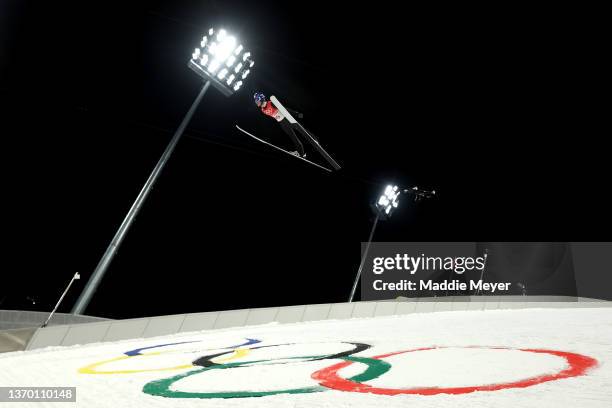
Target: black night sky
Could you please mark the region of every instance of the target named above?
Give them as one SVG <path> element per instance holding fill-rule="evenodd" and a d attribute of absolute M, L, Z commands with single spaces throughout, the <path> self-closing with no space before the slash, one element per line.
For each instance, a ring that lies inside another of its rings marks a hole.
<path fill-rule="evenodd" d="M 124 243 L 86 313 L 117 318 L 266 306 L 346 301 L 359 261 L 360 242 L 367 239 L 372 219 L 369 205 L 387 183 L 437 189 L 439 197 L 415 204 L 405 199 L 391 220 L 379 226 L 376 241 L 568 241 L 601 239 L 609 227 L 610 200 L 606 197 L 609 150 L 592 126 L 592 112 L 580 92 L 589 85 L 576 79 L 580 57 L 575 42 L 538 13 L 498 11 L 416 7 L 406 3 L 227 1 L 149 1 L 139 5 L 127 1 L 45 2 L 7 0 L 0 5 L 0 132 L 3 144 L 4 235 L 0 309 L 50 310 L 75 271 L 82 275 L 59 311 L 68 312 L 202 84 L 186 63 L 207 28 L 222 26 L 238 35 L 257 61 L 244 89 L 228 99 L 212 88 L 207 94 Z M 258 144 L 233 129 L 236 124 L 276 143 L 287 143 L 275 121 L 258 113 L 251 99 L 255 90 L 277 96 L 290 107 L 304 113 L 303 122 L 344 168 L 331 176 Z"/>

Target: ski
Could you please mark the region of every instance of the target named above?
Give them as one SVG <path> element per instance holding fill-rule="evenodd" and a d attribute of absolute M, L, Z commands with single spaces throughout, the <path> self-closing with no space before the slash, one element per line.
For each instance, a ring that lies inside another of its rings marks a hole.
<path fill-rule="evenodd" d="M 281 103 L 273 94 L 270 99 L 274 105 L 291 124 L 293 126 L 297 127 L 301 133 L 305 136 L 307 140 L 323 157 L 335 170 L 341 169 L 341 166 L 335 161 L 312 135 L 299 123 Z"/>
<path fill-rule="evenodd" d="M 288 155 L 301 160 L 328 172 L 332 172 L 332 170 L 311 161 L 302 157 L 295 155 L 292 153 L 273 144 L 261 139 L 246 131 L 241 128 L 237 125 L 235 125 L 237 129 L 254 139 L 258 141 L 276 149 L 283 152 Z"/>

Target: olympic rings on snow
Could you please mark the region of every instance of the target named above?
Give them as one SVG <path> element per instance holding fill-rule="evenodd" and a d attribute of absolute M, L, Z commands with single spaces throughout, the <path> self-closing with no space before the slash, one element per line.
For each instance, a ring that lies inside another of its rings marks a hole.
<path fill-rule="evenodd" d="M 371 357 L 352 356 L 373 347 L 365 343 L 341 342 L 353 346 L 349 350 L 331 354 L 289 357 L 233 362 L 250 354 L 252 351 L 276 347 L 315 344 L 319 343 L 288 343 L 248 347 L 261 342 L 261 340 L 247 338 L 243 344 L 220 348 L 216 350 L 228 350 L 200 357 L 190 364 L 148 369 L 101 371 L 96 369 L 101 366 L 116 361 L 159 355 L 172 352 L 168 350 L 145 353 L 143 351 L 174 345 L 201 342 L 191 341 L 161 344 L 127 351 L 124 355 L 92 364 L 77 370 L 81 374 L 128 374 L 157 371 L 165 371 L 187 369 L 191 370 L 168 378 L 151 381 L 143 386 L 143 392 L 151 395 L 172 398 L 240 398 L 261 397 L 280 394 L 296 394 L 320 392 L 329 389 L 347 392 L 367 393 L 390 396 L 408 394 L 426 395 L 447 394 L 462 394 L 478 391 L 494 391 L 513 388 L 523 388 L 551 381 L 584 375 L 587 371 L 597 365 L 597 360 L 584 355 L 562 351 L 543 349 L 518 349 L 503 347 L 472 346 L 466 347 L 428 347 L 392 352 Z M 560 371 L 509 382 L 457 387 L 419 387 L 393 388 L 377 387 L 364 383 L 378 378 L 388 372 L 393 366 L 385 358 L 408 353 L 450 348 L 458 348 L 508 350 L 553 355 L 564 359 L 567 367 Z M 340 360 L 344 361 L 314 372 L 310 377 L 320 384 L 313 386 L 275 390 L 249 391 L 235 390 L 207 392 L 190 392 L 171 389 L 172 385 L 185 378 L 214 370 L 256 366 L 262 365 L 292 364 L 297 360 L 304 362 L 319 361 L 324 359 Z M 339 371 L 355 363 L 365 364 L 365 371 L 349 378 L 344 378 L 339 375 Z"/>

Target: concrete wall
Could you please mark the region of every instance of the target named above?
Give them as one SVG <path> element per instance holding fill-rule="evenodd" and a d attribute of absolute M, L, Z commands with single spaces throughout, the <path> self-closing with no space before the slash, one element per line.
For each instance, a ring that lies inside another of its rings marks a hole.
<path fill-rule="evenodd" d="M 49 312 L 28 311 L 10 310 L 0 310 L 0 330 L 6 330 L 22 328 L 33 328 L 40 327 L 49 315 Z M 55 325 L 61 325 L 102 321 L 109 320 L 102 318 L 89 316 L 68 314 L 60 313 L 56 313 L 49 323 L 50 326 Z"/>
<path fill-rule="evenodd" d="M 384 316 L 445 311 L 478 311 L 499 309 L 585 307 L 612 307 L 612 302 L 596 301 L 588 299 L 559 297 L 499 296 L 483 296 L 479 297 L 462 297 L 399 299 L 395 301 L 363 302 L 308 305 L 201 313 L 122 320 L 114 320 L 98 322 L 55 326 L 37 330 L 27 345 L 28 350 L 52 346 L 66 346 L 116 340 L 153 337 L 183 332 L 219 329 L 257 325 L 273 322 L 286 323 Z"/>
<path fill-rule="evenodd" d="M 19 351 L 24 350 L 29 341 L 34 334 L 37 329 L 35 328 L 27 328 L 23 329 L 17 329 L 2 331 L 0 331 L 0 353 L 15 351 Z"/>

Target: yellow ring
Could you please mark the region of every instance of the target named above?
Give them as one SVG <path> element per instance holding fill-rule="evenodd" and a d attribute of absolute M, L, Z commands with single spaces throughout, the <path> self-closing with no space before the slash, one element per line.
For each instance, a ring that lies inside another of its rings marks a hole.
<path fill-rule="evenodd" d="M 94 363 L 78 369 L 78 372 L 82 374 L 130 374 L 146 372 L 179 370 L 193 368 L 192 364 L 170 367 L 149 369 L 131 370 L 98 371 L 96 368 L 108 363 L 119 361 L 141 356 L 151 356 L 171 352 L 171 350 L 160 352 L 155 352 L 131 356 L 125 355 Z M 232 355 L 223 359 L 217 360 L 217 362 L 226 362 L 234 360 L 247 355 L 250 353 L 250 349 L 246 348 L 235 349 Z"/>

